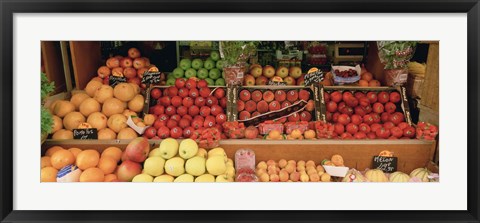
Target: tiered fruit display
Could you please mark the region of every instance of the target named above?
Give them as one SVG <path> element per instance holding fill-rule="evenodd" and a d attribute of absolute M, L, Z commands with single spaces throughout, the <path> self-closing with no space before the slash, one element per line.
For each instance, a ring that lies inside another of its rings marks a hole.
<path fill-rule="evenodd" d="M 309 160 L 306 162 L 302 160 L 297 161 L 291 160 L 282 159 L 277 162 L 273 160 L 261 161 L 257 164 L 255 172 L 257 176 L 261 182 L 331 182 L 331 176 L 326 173 L 322 165 L 317 165 L 313 160 Z"/>
<path fill-rule="evenodd" d="M 98 132 L 98 139 L 132 139 L 137 137 L 137 133 L 131 128 L 127 126 L 128 117 L 134 116 L 133 121 L 139 126 L 147 126 L 153 124 L 153 120 L 151 116 L 145 116 L 143 121 L 137 116 L 143 110 L 144 104 L 144 97 L 140 92 L 140 88 L 135 83 L 120 83 L 113 87 L 103 84 L 100 78 L 95 78 L 87 84 L 84 91 L 78 92 L 73 94 L 70 100 L 58 100 L 53 102 L 50 107 L 51 112 L 53 115 L 54 122 L 52 139 L 73 139 L 73 129 L 82 128 L 96 128 Z"/>
<path fill-rule="evenodd" d="M 192 60 L 190 59 L 182 59 L 179 64 L 168 77 L 166 84 L 172 87 L 175 83 L 176 79 L 181 78 L 187 78 L 196 77 L 202 80 L 206 80 L 209 86 L 225 86 L 225 80 L 223 76 L 223 69 L 224 61 L 220 60 L 220 56 L 217 51 L 213 51 L 208 59 L 204 60 L 197 58 Z"/>
<path fill-rule="evenodd" d="M 89 149 L 83 150 L 76 148 L 65 149 L 59 146 L 50 147 L 41 159 L 41 182 L 233 182 L 235 175 L 235 170 L 233 160 L 227 157 L 224 150 L 219 147 L 208 151 L 199 147 L 193 139 L 184 139 L 179 143 L 176 139 L 169 138 L 162 141 L 159 147 L 151 150 L 147 139 L 139 137 L 130 142 L 124 151 L 117 147 L 108 147 L 101 154 L 96 150 Z"/>
<path fill-rule="evenodd" d="M 289 106 L 301 100 L 308 101 L 304 111 L 297 112 L 288 117 L 281 119 L 281 123 L 285 123 L 287 121 L 293 122 L 298 121 L 312 121 L 312 113 L 315 109 L 313 100 L 311 99 L 312 95 L 310 91 L 306 89 L 276 90 L 245 89 L 244 89 L 239 92 L 237 104 L 237 108 L 239 120 L 244 120 L 269 112 L 276 111 Z"/>
<path fill-rule="evenodd" d="M 128 55 L 124 56 L 119 55 L 111 57 L 106 60 L 106 64 L 98 68 L 97 73 L 98 77 L 102 79 L 104 84 L 109 85 L 109 76 L 126 77 L 128 83 L 133 83 L 139 86 L 143 89 L 147 86 L 141 83 L 142 78 L 144 73 L 150 69 L 155 67 L 155 65 L 151 64 L 149 58 L 145 57 L 141 57 L 140 51 L 136 48 L 130 48 L 128 51 Z M 165 84 L 165 76 L 162 72 L 160 79 L 160 84 L 163 85 Z"/>
<path fill-rule="evenodd" d="M 401 111 L 401 96 L 399 92 L 395 91 L 371 91 L 366 93 L 359 91 L 353 93 L 349 91 L 334 91 L 329 93 L 325 92 L 324 96 L 326 105 L 326 116 L 327 122 L 333 123 L 334 132 L 329 137 L 333 138 L 350 139 L 401 139 L 409 139 L 415 137 L 415 128 L 406 123 L 404 115 Z"/>
<path fill-rule="evenodd" d="M 227 120 L 225 109 L 227 105 L 227 99 L 225 95 L 225 89 L 220 87 L 212 89 L 208 87 L 206 80 L 200 80 L 193 78 L 186 80 L 179 78 L 175 80 L 175 85 L 167 88 L 153 88 L 150 93 L 151 102 L 155 104 L 149 108 L 149 113 L 155 115 L 155 121 L 152 127 L 147 128 L 144 136 L 150 139 L 162 139 L 170 137 L 175 138 L 190 138 L 196 132 L 201 134 L 204 129 L 209 128 L 217 128 L 221 133 L 223 129 L 221 125 Z"/>
<path fill-rule="evenodd" d="M 244 86 L 267 85 L 270 80 L 278 82 L 284 82 L 288 85 L 298 85 L 302 86 L 304 83 L 303 73 L 301 67 L 292 67 L 288 68 L 284 66 L 279 66 L 276 70 L 272 65 L 267 65 L 263 67 L 258 64 L 254 64 L 250 66 L 249 73 L 245 75 L 244 80 Z"/>

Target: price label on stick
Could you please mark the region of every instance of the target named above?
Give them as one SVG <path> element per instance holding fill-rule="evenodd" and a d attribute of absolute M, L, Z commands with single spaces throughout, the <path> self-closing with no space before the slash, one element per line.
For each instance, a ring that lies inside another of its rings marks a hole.
<path fill-rule="evenodd" d="M 374 156 L 373 159 L 373 169 L 379 169 L 387 173 L 392 173 L 396 171 L 397 169 L 397 157 L 392 157 L 378 156 Z"/>
<path fill-rule="evenodd" d="M 126 77 L 112 76 L 113 75 L 109 76 L 109 85 L 113 87 L 115 87 L 117 84 L 127 82 Z"/>
<path fill-rule="evenodd" d="M 304 80 L 305 86 L 309 86 L 319 82 L 323 81 L 324 77 L 324 75 L 322 71 L 320 70 L 316 70 L 316 71 L 309 73 L 305 75 Z"/>
<path fill-rule="evenodd" d="M 82 139 L 80 140 L 87 139 L 98 139 L 98 133 L 96 128 L 88 128 L 84 129 L 73 129 L 73 133 L 74 139 Z"/>
<path fill-rule="evenodd" d="M 269 80 L 268 83 L 268 85 L 279 86 L 286 86 L 288 85 L 284 82 L 275 81 Z"/>

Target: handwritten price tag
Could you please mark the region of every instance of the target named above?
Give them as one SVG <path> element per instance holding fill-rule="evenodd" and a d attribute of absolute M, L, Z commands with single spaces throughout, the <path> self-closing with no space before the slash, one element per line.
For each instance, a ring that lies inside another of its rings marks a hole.
<path fill-rule="evenodd" d="M 379 169 L 387 173 L 392 173 L 396 171 L 397 169 L 397 157 L 390 157 L 378 156 L 374 156 L 373 159 L 373 169 Z"/>
<path fill-rule="evenodd" d="M 86 129 L 73 129 L 73 133 L 74 139 L 88 140 L 89 139 L 98 139 L 98 133 L 96 128 L 88 128 Z"/>

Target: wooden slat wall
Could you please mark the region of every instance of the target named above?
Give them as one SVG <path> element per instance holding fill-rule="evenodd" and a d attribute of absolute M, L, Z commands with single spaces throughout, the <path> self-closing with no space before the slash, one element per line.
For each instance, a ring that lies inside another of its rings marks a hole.
<path fill-rule="evenodd" d="M 378 48 L 376 42 L 377 41 L 372 41 L 368 42 L 369 45 L 367 59 L 367 63 L 365 66 L 369 72 L 370 72 L 374 75 L 374 79 L 379 80 L 383 87 L 385 85 L 385 81 L 383 73 L 384 71 L 384 66 L 380 61 L 378 54 Z"/>
<path fill-rule="evenodd" d="M 84 89 L 87 84 L 93 77 L 97 75 L 97 69 L 102 65 L 101 56 L 101 49 L 99 41 L 70 41 L 71 56 L 76 86 L 76 89 Z"/>
<path fill-rule="evenodd" d="M 422 91 L 421 100 L 422 105 L 431 109 L 436 112 L 440 111 L 439 110 L 439 43 L 438 42 L 434 43 L 430 43 L 429 46 L 428 56 L 426 65 L 427 65 L 426 69 L 424 85 L 424 91 Z"/>
<path fill-rule="evenodd" d="M 41 53 L 43 66 L 45 73 L 47 77 L 50 81 L 54 81 L 55 85 L 55 91 L 52 93 L 54 94 L 66 91 L 66 87 L 65 76 L 63 68 L 63 64 L 59 41 L 41 41 Z"/>

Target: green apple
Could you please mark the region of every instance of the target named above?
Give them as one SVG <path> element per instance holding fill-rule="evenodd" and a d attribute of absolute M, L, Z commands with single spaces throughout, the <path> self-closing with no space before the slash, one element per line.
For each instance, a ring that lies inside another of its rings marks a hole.
<path fill-rule="evenodd" d="M 179 146 L 179 153 L 180 157 L 185 158 L 183 159 L 188 159 L 196 155 L 198 151 L 198 146 L 196 142 L 194 140 L 190 139 L 186 139 L 182 140 Z"/>
<path fill-rule="evenodd" d="M 209 72 L 209 78 L 216 80 L 216 79 L 220 78 L 221 74 L 221 71 L 219 69 L 215 68 L 213 70 L 212 68 Z"/>
<path fill-rule="evenodd" d="M 215 81 L 209 78 L 206 78 L 205 81 L 207 82 L 208 86 L 214 86 L 215 85 Z"/>
<path fill-rule="evenodd" d="M 181 68 L 178 67 L 174 69 L 172 73 L 174 75 L 172 76 L 176 78 L 180 78 L 184 77 L 184 70 Z"/>
<path fill-rule="evenodd" d="M 219 69 L 223 69 L 225 62 L 224 60 L 218 60 L 216 63 L 216 68 Z"/>
<path fill-rule="evenodd" d="M 169 73 L 168 73 L 166 77 L 166 79 L 175 78 L 173 72 Z"/>
<path fill-rule="evenodd" d="M 195 69 L 194 68 L 190 68 L 186 70 L 185 73 L 185 77 L 188 78 L 192 77 L 196 77 L 196 73 L 197 73 Z"/>
<path fill-rule="evenodd" d="M 192 63 L 190 59 L 183 59 L 180 61 L 180 65 L 179 65 L 181 69 L 186 70 L 190 68 L 191 68 Z"/>
<path fill-rule="evenodd" d="M 181 175 L 185 173 L 185 167 L 184 169 L 185 160 L 180 157 L 174 157 L 170 159 L 168 159 L 165 163 L 165 172 L 170 175 L 176 177 Z"/>
<path fill-rule="evenodd" d="M 162 175 L 161 175 L 154 178 L 153 182 L 172 182 L 174 181 L 174 177 L 166 174 Z"/>
<path fill-rule="evenodd" d="M 215 182 L 215 177 L 213 175 L 209 174 L 203 174 L 203 175 L 196 177 L 195 182 Z"/>
<path fill-rule="evenodd" d="M 164 169 L 165 161 L 162 157 L 157 157 L 150 157 L 145 160 L 144 165 L 144 173 L 148 174 L 152 176 L 159 176 L 163 174 L 164 173 Z"/>
<path fill-rule="evenodd" d="M 214 61 L 218 61 L 220 59 L 220 55 L 218 51 L 212 51 L 210 54 L 210 58 Z"/>
<path fill-rule="evenodd" d="M 216 80 L 215 83 L 216 86 L 225 86 L 225 84 L 226 84 L 224 79 L 222 78 L 220 78 Z"/>
<path fill-rule="evenodd" d="M 176 140 L 172 138 L 168 138 L 161 141 L 159 148 L 161 155 L 161 157 L 165 159 L 169 159 L 173 157 L 177 154 L 179 145 L 177 141 L 178 140 Z"/>
<path fill-rule="evenodd" d="M 196 70 L 197 70 L 203 67 L 203 62 L 202 60 L 197 58 L 198 59 L 194 59 L 191 64 L 191 67 Z"/>
<path fill-rule="evenodd" d="M 223 69 L 221 73 L 223 79 L 225 79 L 225 75 Z"/>
<path fill-rule="evenodd" d="M 194 156 L 186 161 L 185 168 L 186 172 L 194 176 L 199 176 L 205 173 L 206 169 L 206 159 L 203 157 L 198 156 Z"/>
<path fill-rule="evenodd" d="M 153 181 L 153 177 L 147 174 L 143 173 L 142 174 L 136 175 L 132 180 L 132 182 L 151 182 Z"/>
<path fill-rule="evenodd" d="M 174 86 L 175 84 L 175 80 L 177 80 L 173 77 L 168 79 L 167 78 L 166 85 L 170 86 Z"/>
<path fill-rule="evenodd" d="M 200 79 L 204 79 L 208 77 L 209 76 L 209 72 L 208 70 L 204 68 L 200 68 L 197 72 L 197 77 Z"/>
<path fill-rule="evenodd" d="M 175 179 L 173 182 L 194 182 L 194 177 L 192 175 L 188 174 L 183 174 L 181 175 L 176 178 Z"/>
<path fill-rule="evenodd" d="M 205 69 L 211 70 L 212 69 L 216 67 L 216 64 L 214 60 L 213 62 L 213 60 L 209 58 L 209 59 L 206 60 L 203 65 Z"/>

